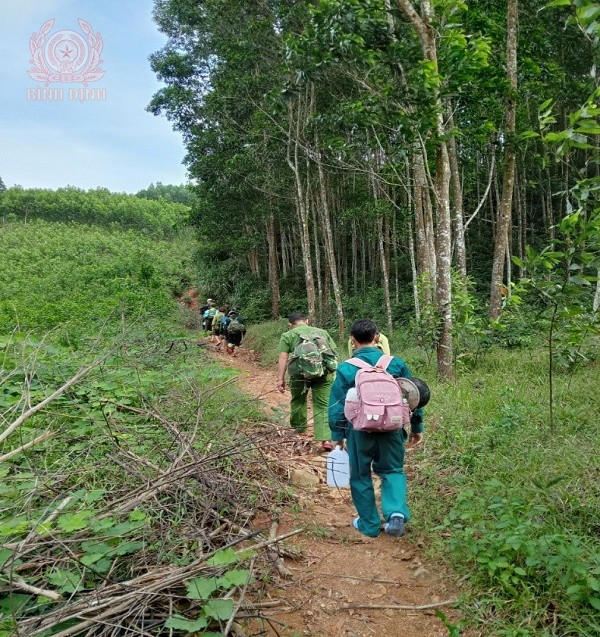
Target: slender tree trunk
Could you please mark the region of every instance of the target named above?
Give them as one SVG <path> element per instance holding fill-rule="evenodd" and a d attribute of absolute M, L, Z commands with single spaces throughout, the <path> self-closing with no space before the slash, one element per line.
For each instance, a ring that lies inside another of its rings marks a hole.
<path fill-rule="evenodd" d="M 416 233 L 416 242 L 417 264 L 419 275 L 427 275 L 431 280 L 435 276 L 431 268 L 432 264 L 432 259 L 430 256 L 430 244 L 428 240 L 426 229 L 426 224 L 429 219 L 425 212 L 425 195 L 427 188 L 423 164 L 423 156 L 420 148 L 416 148 L 413 157 L 414 164 L 413 171 L 414 193 L 414 209 Z M 434 298 L 430 298 L 426 300 L 431 303 Z"/>
<path fill-rule="evenodd" d="M 447 145 L 445 141 L 446 133 L 443 104 L 438 89 L 434 94 L 436 109 L 436 126 L 437 142 L 435 187 L 437 228 L 436 241 L 436 303 L 441 322 L 437 347 L 437 370 L 439 375 L 445 378 L 452 378 L 454 373 L 453 364 L 452 321 L 451 260 L 451 215 L 449 199 L 450 179 L 450 169 Z M 415 10 L 410 0 L 397 0 L 399 6 L 415 29 L 420 40 L 424 58 L 433 64 L 435 71 L 438 72 L 437 48 L 433 26 L 435 16 L 430 0 L 422 0 L 423 19 Z"/>
<path fill-rule="evenodd" d="M 352 219 L 351 229 L 352 253 L 352 288 L 355 295 L 358 291 L 358 244 L 357 237 L 356 220 Z"/>
<path fill-rule="evenodd" d="M 464 214 L 462 190 L 460 178 L 456 139 L 453 134 L 448 140 L 448 151 L 450 166 L 450 172 L 452 196 L 454 211 L 454 237 L 456 253 L 456 268 L 464 280 L 467 276 L 466 255 L 464 224 Z M 448 108 L 448 126 L 454 128 L 451 108 Z"/>
<path fill-rule="evenodd" d="M 272 305 L 271 308 L 272 318 L 279 318 L 279 301 L 280 297 L 279 282 L 279 274 L 277 248 L 275 220 L 273 213 L 271 213 L 268 219 L 267 226 L 268 250 L 268 265 L 269 285 L 271 292 Z"/>
<path fill-rule="evenodd" d="M 324 294 L 322 279 L 321 252 L 320 240 L 318 230 L 318 218 L 316 214 L 312 214 L 313 243 L 314 249 L 314 261 L 316 278 L 317 300 L 317 314 L 318 320 L 322 319 L 324 305 L 326 301 Z M 312 212 L 318 210 L 316 202 L 312 194 L 312 189 L 311 187 L 310 198 L 307 202 L 307 205 Z"/>
<path fill-rule="evenodd" d="M 408 211 L 407 220 L 407 230 L 409 254 L 410 261 L 414 305 L 415 319 L 419 324 L 421 318 L 419 292 L 418 287 L 418 272 L 416 260 L 415 244 L 413 232 L 413 221 L 411 213 L 413 209 L 412 194 L 413 191 L 410 187 L 410 166 L 408 158 L 405 163 L 406 177 L 406 182 L 409 186 L 406 191 L 407 193 L 407 207 Z"/>
<path fill-rule="evenodd" d="M 512 270 L 512 259 L 513 249 L 512 245 L 513 239 L 513 228 L 512 215 L 509 220 L 508 237 L 505 255 L 506 259 L 506 291 L 507 299 L 511 294 Z"/>
<path fill-rule="evenodd" d="M 451 264 L 451 215 L 449 202 L 450 168 L 446 144 L 442 142 L 439 146 L 436 161 L 436 195 L 437 229 L 436 245 L 437 261 L 436 296 L 438 310 L 442 322 L 437 350 L 437 368 L 440 375 L 446 378 L 453 378 L 452 313 Z M 442 114 L 438 112 L 438 119 L 442 119 Z M 438 126 L 442 125 L 438 121 Z"/>
<path fill-rule="evenodd" d="M 366 262 L 366 247 L 367 243 L 365 239 L 365 235 L 363 232 L 361 242 L 361 254 L 362 284 L 362 293 L 366 292 L 367 287 L 366 278 L 366 273 L 367 269 Z"/>
<path fill-rule="evenodd" d="M 394 207 L 391 231 L 391 241 L 393 253 L 394 269 L 395 302 L 399 303 L 399 253 L 398 244 L 397 221 L 397 212 Z"/>
<path fill-rule="evenodd" d="M 555 238 L 554 215 L 553 210 L 552 189 L 552 185 L 549 171 L 547 172 L 548 178 L 547 205 L 548 217 L 548 221 L 549 235 L 552 240 Z M 569 188 L 568 183 L 565 183 L 565 188 Z M 567 180 L 568 178 L 568 164 L 567 166 Z"/>
<path fill-rule="evenodd" d="M 492 271 L 489 316 L 493 321 L 501 315 L 502 287 L 505 254 L 508 248 L 508 231 L 512 210 L 512 204 L 515 175 L 516 151 L 514 136 L 516 131 L 516 101 L 517 79 L 517 35 L 518 13 L 518 0 L 508 0 L 507 31 L 507 77 L 510 89 L 509 101 L 507 106 L 505 131 L 506 139 L 505 166 L 501 203 L 499 212 L 495 242 Z"/>
<path fill-rule="evenodd" d="M 415 249 L 412 226 L 411 217 L 409 214 L 407 220 L 407 229 L 410 259 L 412 280 L 413 296 L 414 303 L 415 319 L 417 323 L 421 320 L 420 304 L 418 288 L 418 278 L 415 255 Z"/>
<path fill-rule="evenodd" d="M 384 294 L 385 299 L 387 320 L 388 333 L 391 335 L 393 328 L 392 309 L 390 295 L 389 276 L 385 253 L 384 236 L 384 226 L 383 219 L 379 218 L 377 222 L 377 227 L 379 243 L 379 249 L 382 267 Z"/>
<path fill-rule="evenodd" d="M 524 257 L 524 238 L 523 225 L 524 221 L 523 216 L 523 210 L 522 189 L 517 179 L 516 186 L 516 203 L 518 224 L 517 229 L 517 253 L 520 260 L 522 261 Z M 519 265 L 519 279 L 523 278 L 524 275 L 523 268 Z M 521 182 L 524 181 L 522 177 Z"/>
<path fill-rule="evenodd" d="M 287 275 L 287 259 L 288 261 L 285 234 L 285 230 L 280 227 L 281 260 L 282 272 L 282 276 L 285 278 Z"/>
<path fill-rule="evenodd" d="M 598 280 L 597 281 L 595 294 L 593 304 L 593 312 L 597 312 L 600 307 L 600 268 L 598 268 L 597 271 L 597 276 Z"/>
<path fill-rule="evenodd" d="M 428 270 L 431 276 L 431 282 L 433 290 L 435 296 L 437 289 L 437 285 L 436 274 L 438 269 L 436 247 L 435 242 L 436 232 L 430 190 L 426 180 L 424 180 L 423 185 L 424 224 L 427 247 L 427 253 L 429 262 L 428 266 Z M 425 179 L 425 172 L 422 177 Z"/>
<path fill-rule="evenodd" d="M 329 208 L 325 175 L 320 154 L 317 149 L 316 156 L 319 180 L 321 205 L 320 209 L 324 235 L 325 247 L 333 289 L 337 314 L 340 339 L 344 336 L 344 317 L 341 292 L 339 284 L 336 258 L 335 254 L 330 212 Z"/>
<path fill-rule="evenodd" d="M 287 162 L 294 176 L 296 188 L 295 199 L 300 228 L 300 241 L 307 293 L 308 314 L 312 323 L 316 320 L 316 313 L 315 287 L 313 273 L 309 221 L 309 212 L 306 207 L 306 201 L 305 190 L 299 162 L 300 140 L 303 114 L 302 109 L 302 99 L 300 95 L 296 101 L 297 107 L 294 112 L 293 102 L 290 102 L 289 111 L 289 125 L 287 151 Z"/>

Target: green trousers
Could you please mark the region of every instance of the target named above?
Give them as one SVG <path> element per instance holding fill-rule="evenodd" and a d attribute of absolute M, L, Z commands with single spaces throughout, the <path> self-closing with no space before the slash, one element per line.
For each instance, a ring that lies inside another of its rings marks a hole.
<path fill-rule="evenodd" d="M 314 439 L 318 441 L 329 440 L 331 435 L 328 423 L 328 406 L 331 387 L 333 383 L 333 374 L 327 374 L 322 377 L 308 381 L 291 379 L 289 385 L 291 393 L 291 402 L 290 425 L 301 434 L 307 427 L 307 398 L 309 389 L 312 395 L 314 430 Z"/>
<path fill-rule="evenodd" d="M 375 537 L 381 532 L 381 521 L 376 502 L 371 470 L 381 478 L 381 504 L 384 521 L 388 521 L 392 513 L 401 513 L 407 522 L 410 517 L 407 501 L 407 482 L 403 468 L 406 434 L 403 430 L 380 433 L 371 433 L 356 431 L 349 426 L 347 433 L 347 443 L 350 465 L 350 485 L 353 502 L 360 517 L 358 524 L 360 531 L 365 535 Z"/>

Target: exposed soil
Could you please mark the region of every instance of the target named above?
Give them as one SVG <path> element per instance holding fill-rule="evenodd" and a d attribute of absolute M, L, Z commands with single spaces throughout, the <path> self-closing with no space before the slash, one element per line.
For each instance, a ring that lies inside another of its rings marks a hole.
<path fill-rule="evenodd" d="M 343 609 L 351 605 L 422 605 L 455 599 L 456 592 L 438 569 L 424 561 L 422 554 L 423 541 L 408 530 L 403 538 L 393 539 L 383 535 L 375 539 L 365 537 L 349 525 L 355 514 L 349 491 L 332 489 L 322 484 L 296 488 L 297 504 L 288 508 L 279 521 L 278 534 L 298 528 L 304 529 L 303 533 L 289 540 L 287 546 L 301 551 L 302 558 L 298 560 L 285 559 L 285 566 L 292 576 L 275 577 L 267 588 L 267 599 L 284 601 L 264 611 L 270 622 L 262 622 L 262 634 L 292 637 L 303 635 L 318 637 L 365 637 L 375 635 L 394 637 L 435 637 L 449 634 L 433 610 L 363 609 Z M 256 355 L 241 348 L 237 359 L 230 356 L 206 340 L 206 351 L 215 359 L 240 372 L 239 388 L 261 401 L 270 420 L 283 423 L 288 409 L 289 393 L 281 395 L 276 389 L 276 371 L 259 366 Z M 323 476 L 325 457 L 318 454 L 318 446 L 306 438 L 299 440 L 299 457 L 290 458 L 294 467 L 304 466 L 304 472 Z M 407 454 L 407 474 L 411 475 L 410 465 L 418 462 L 418 452 Z M 456 619 L 457 613 L 450 607 L 442 607 L 448 618 Z M 270 520 L 256 520 L 261 525 L 269 526 Z"/>

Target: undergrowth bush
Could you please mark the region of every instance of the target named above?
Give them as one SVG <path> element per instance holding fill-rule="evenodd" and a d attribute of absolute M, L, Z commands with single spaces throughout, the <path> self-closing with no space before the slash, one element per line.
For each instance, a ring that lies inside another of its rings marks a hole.
<path fill-rule="evenodd" d="M 555 379 L 556 433 L 550 432 L 547 391 L 547 353 L 544 348 L 509 350 L 494 346 L 480 357 L 476 369 L 463 368 L 454 384 L 436 381 L 432 365 L 414 349 L 406 348 L 402 352 L 414 373 L 428 379 L 432 388 L 432 400 L 425 413 L 426 445 L 419 458 L 411 463 L 414 523 L 430 536 L 434 558 L 446 559 L 469 579 L 475 602 L 464 607 L 472 626 L 481 626 L 481 635 L 593 635 L 598 632 L 597 609 L 600 597 L 598 588 L 600 509 L 596 458 L 600 456 L 600 408 L 592 398 L 598 371 L 590 364 L 571 373 L 562 370 Z"/>

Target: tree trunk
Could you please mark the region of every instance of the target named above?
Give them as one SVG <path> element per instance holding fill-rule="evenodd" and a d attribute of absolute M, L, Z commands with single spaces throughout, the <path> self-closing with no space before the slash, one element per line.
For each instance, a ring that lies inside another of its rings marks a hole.
<path fill-rule="evenodd" d="M 522 189 L 517 179 L 516 188 L 516 205 L 518 226 L 517 229 L 517 253 L 520 260 L 523 261 L 524 257 L 524 209 L 522 193 Z M 519 279 L 523 278 L 524 274 L 522 266 L 519 266 Z M 524 179 L 522 173 L 521 183 Z"/>
<path fill-rule="evenodd" d="M 287 262 L 288 264 L 287 250 L 285 236 L 285 230 L 280 227 L 281 256 L 282 276 L 285 278 L 287 275 Z"/>
<path fill-rule="evenodd" d="M 326 182 L 321 157 L 317 149 L 316 157 L 319 179 L 321 206 L 321 217 L 324 234 L 325 247 L 333 289 L 339 330 L 340 340 L 343 338 L 344 330 L 344 317 L 341 293 L 339 283 L 336 259 L 334 246 L 330 212 L 328 202 Z"/>
<path fill-rule="evenodd" d="M 413 157 L 414 208 L 415 223 L 416 231 L 416 247 L 418 272 L 421 276 L 426 274 L 431 278 L 435 275 L 431 270 L 431 259 L 429 253 L 429 243 L 427 239 L 426 226 L 426 218 L 424 200 L 425 194 L 427 187 L 424 170 L 422 153 L 420 148 L 416 148 Z"/>
<path fill-rule="evenodd" d="M 315 266 L 317 289 L 317 299 L 318 303 L 317 314 L 319 320 L 321 320 L 323 315 L 323 309 L 326 303 L 326 301 L 323 289 L 322 278 L 321 253 L 318 229 L 318 219 L 315 213 L 313 215 L 312 223 L 313 229 L 313 238 L 315 261 Z M 311 195 L 310 201 L 311 203 L 310 209 L 314 211 L 317 210 L 316 202 Z"/>
<path fill-rule="evenodd" d="M 384 294 L 386 309 L 388 333 L 391 335 L 393 328 L 392 310 L 391 305 L 389 279 L 389 275 L 386 260 L 384 240 L 384 226 L 383 219 L 379 218 L 377 222 L 377 228 L 379 244 L 379 249 L 382 267 Z"/>
<path fill-rule="evenodd" d="M 358 246 L 356 224 L 356 220 L 352 218 L 352 225 L 351 229 L 352 235 L 351 242 L 352 240 L 352 288 L 355 295 L 358 291 Z"/>
<path fill-rule="evenodd" d="M 271 300 L 272 298 L 271 310 L 272 318 L 279 318 L 279 301 L 280 297 L 279 282 L 279 273 L 276 234 L 275 220 L 272 212 L 268 217 L 267 228 L 268 250 L 268 265 L 269 285 L 271 292 Z"/>
<path fill-rule="evenodd" d="M 394 207 L 393 214 L 393 219 L 391 229 L 391 240 L 393 252 L 394 270 L 395 299 L 395 303 L 399 303 L 400 292 L 399 257 L 397 222 L 397 211 Z"/>
<path fill-rule="evenodd" d="M 413 210 L 412 191 L 409 185 L 406 190 L 407 194 L 407 207 L 408 211 L 407 220 L 407 228 L 409 255 L 410 261 L 415 316 L 415 320 L 419 323 L 421 318 L 419 292 L 418 289 L 418 272 L 416 260 L 415 245 L 413 230 L 413 223 L 411 214 L 411 210 Z M 407 159 L 405 163 L 406 177 L 406 183 L 410 184 L 410 165 Z"/>
<path fill-rule="evenodd" d="M 289 109 L 289 122 L 287 152 L 287 162 L 294 176 L 296 188 L 295 200 L 300 228 L 300 243 L 306 283 L 308 312 L 311 322 L 315 322 L 316 316 L 315 287 L 314 282 L 311 249 L 309 221 L 309 212 L 306 207 L 305 190 L 299 163 L 300 135 L 303 115 L 301 106 L 303 97 L 299 96 L 296 102 L 298 107 L 294 113 L 294 102 L 290 102 Z"/>
<path fill-rule="evenodd" d="M 507 106 L 505 134 L 506 138 L 505 165 L 501 202 L 498 217 L 495 241 L 492 271 L 489 316 L 493 321 L 501 315 L 502 287 L 505 255 L 508 248 L 508 231 L 512 210 L 512 204 L 515 175 L 516 151 L 515 140 L 516 122 L 517 58 L 517 42 L 518 0 L 508 0 L 507 29 L 507 77 L 510 89 L 509 101 Z"/>
<path fill-rule="evenodd" d="M 437 370 L 439 375 L 450 380 L 453 376 L 452 311 L 451 276 L 451 215 L 449 199 L 450 181 L 450 169 L 447 145 L 445 141 L 446 133 L 444 121 L 444 109 L 438 89 L 434 89 L 434 98 L 437 111 L 436 118 L 437 149 L 436 158 L 436 174 L 434 183 L 436 202 L 436 219 L 437 223 L 436 246 L 436 303 L 441 322 L 437 347 Z M 424 58 L 433 64 L 436 72 L 438 71 L 437 48 L 433 26 L 434 14 L 430 0 L 421 0 L 424 19 L 416 12 L 410 0 L 397 0 L 399 6 L 416 30 L 420 40 Z"/>
<path fill-rule="evenodd" d="M 456 268 L 464 280 L 467 276 L 466 255 L 464 224 L 464 214 L 462 190 L 460 178 L 456 139 L 453 134 L 448 140 L 448 151 L 450 166 L 450 174 L 452 194 L 452 198 L 454 209 L 454 236 L 456 255 Z M 448 126 L 454 128 L 451 108 L 448 108 Z"/>
<path fill-rule="evenodd" d="M 437 307 L 441 320 L 441 327 L 437 349 L 437 369 L 439 374 L 446 378 L 453 378 L 452 319 L 451 261 L 451 215 L 449 202 L 450 168 L 446 143 L 441 142 L 437 151 L 436 164 L 436 207 L 437 227 L 436 244 L 437 262 L 436 295 Z M 438 115 L 438 120 L 442 120 L 441 111 Z M 438 121 L 438 126 L 443 128 L 443 123 Z"/>
<path fill-rule="evenodd" d="M 361 280 L 362 286 L 362 293 L 366 292 L 367 287 L 366 278 L 366 247 L 367 243 L 365 239 L 365 235 L 366 234 L 362 233 L 361 246 L 361 269 L 362 275 Z"/>

